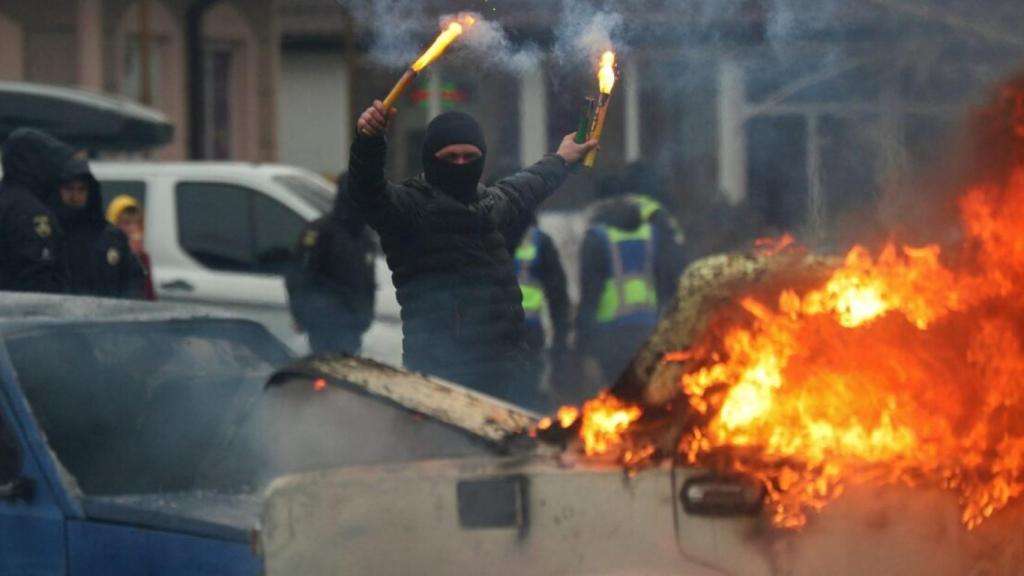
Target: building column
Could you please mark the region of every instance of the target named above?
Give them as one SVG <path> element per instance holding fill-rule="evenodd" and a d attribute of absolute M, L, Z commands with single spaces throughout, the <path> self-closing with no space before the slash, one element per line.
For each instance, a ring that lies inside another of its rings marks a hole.
<path fill-rule="evenodd" d="M 77 80 L 78 85 L 92 90 L 101 91 L 103 84 L 102 42 L 104 37 L 102 22 L 102 0 L 77 0 Z"/>
<path fill-rule="evenodd" d="M 741 66 L 732 60 L 723 57 L 718 66 L 718 179 L 719 189 L 730 205 L 737 205 L 747 197 L 747 156 L 745 130 L 744 128 L 746 108 L 743 72 Z"/>
<path fill-rule="evenodd" d="M 640 134 L 640 128 L 641 118 L 639 106 L 639 89 L 638 66 L 634 58 L 628 58 L 626 62 L 623 76 L 624 118 L 624 125 L 625 139 L 624 154 L 626 162 L 633 162 L 639 159 L 641 155 Z"/>
<path fill-rule="evenodd" d="M 548 144 L 547 123 L 547 92 L 544 67 L 541 65 L 524 73 L 520 78 L 519 116 L 520 120 L 519 159 L 520 165 L 527 166 L 541 159 L 547 151 Z"/>
<path fill-rule="evenodd" d="M 436 66 L 429 72 L 428 79 L 427 123 L 431 121 L 442 113 L 442 85 L 441 72 Z"/>

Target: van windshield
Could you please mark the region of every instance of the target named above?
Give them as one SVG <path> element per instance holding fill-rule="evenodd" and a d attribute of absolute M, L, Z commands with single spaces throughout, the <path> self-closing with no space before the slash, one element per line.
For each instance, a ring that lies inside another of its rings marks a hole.
<path fill-rule="evenodd" d="M 274 181 L 284 186 L 308 202 L 323 214 L 329 213 L 333 206 L 333 199 L 335 192 L 324 182 L 319 181 L 314 178 L 297 175 L 278 175 L 273 177 Z"/>

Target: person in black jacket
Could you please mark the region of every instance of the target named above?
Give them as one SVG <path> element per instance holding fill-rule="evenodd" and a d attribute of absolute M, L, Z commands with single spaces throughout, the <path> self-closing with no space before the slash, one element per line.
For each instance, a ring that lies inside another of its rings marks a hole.
<path fill-rule="evenodd" d="M 317 353 L 328 352 L 355 354 L 360 350 L 362 337 L 373 321 L 375 292 L 374 265 L 374 244 L 370 233 L 349 192 L 347 173 L 339 177 L 334 207 L 331 213 L 309 224 L 302 232 L 286 277 L 291 312 L 298 325 L 308 333 L 312 350 Z"/>
<path fill-rule="evenodd" d="M 489 188 L 480 185 L 487 148 L 481 128 L 471 116 L 460 112 L 446 112 L 429 123 L 422 150 L 424 174 L 395 185 L 384 178 L 386 143 L 384 135 L 397 109 L 385 110 L 378 100 L 359 117 L 357 135 L 351 147 L 349 168 L 353 196 L 371 227 L 377 230 L 392 273 L 403 320 L 403 356 L 406 367 L 431 373 L 498 397 L 513 398 L 512 385 L 522 370 L 525 350 L 522 299 L 505 239 L 532 217 L 538 205 L 562 184 L 570 170 L 597 143 L 575 144 L 570 133 L 555 154 Z"/>
<path fill-rule="evenodd" d="M 73 158 L 66 162 L 60 175 L 59 194 L 56 212 L 65 234 L 63 251 L 69 276 L 71 293 L 104 297 L 142 299 L 144 295 L 145 273 L 140 262 L 130 249 L 126 234 L 106 220 L 103 210 L 99 183 L 92 174 L 85 159 Z"/>
<path fill-rule="evenodd" d="M 40 131 L 32 129 L 17 129 L 4 142 L 2 155 L 3 179 L 0 188 L 0 290 L 13 291 L 29 291 L 59 293 L 67 291 L 68 285 L 61 252 L 63 233 L 50 207 L 57 196 L 58 177 L 63 166 L 73 154 L 73 150 L 62 142 Z"/>

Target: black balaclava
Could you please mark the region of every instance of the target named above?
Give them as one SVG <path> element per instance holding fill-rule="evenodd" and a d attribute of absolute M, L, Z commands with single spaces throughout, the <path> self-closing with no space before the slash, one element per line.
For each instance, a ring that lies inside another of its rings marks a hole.
<path fill-rule="evenodd" d="M 429 123 L 422 148 L 422 160 L 426 180 L 443 192 L 461 201 L 469 201 L 475 198 L 477 186 L 482 175 L 486 156 L 486 144 L 482 129 L 470 115 L 457 111 L 449 111 L 438 116 Z M 482 155 L 479 159 L 465 164 L 459 165 L 437 158 L 435 153 L 452 144 L 470 144 L 480 149 Z"/>
<path fill-rule="evenodd" d="M 99 184 L 91 172 L 87 160 L 80 158 L 71 158 L 65 163 L 58 180 L 60 184 L 72 181 L 82 181 L 88 189 L 88 197 L 86 205 L 81 208 L 74 208 L 64 205 L 58 194 L 54 209 L 61 224 L 67 228 L 82 224 L 87 224 L 104 228 L 106 223 L 102 208 L 102 201 Z"/>

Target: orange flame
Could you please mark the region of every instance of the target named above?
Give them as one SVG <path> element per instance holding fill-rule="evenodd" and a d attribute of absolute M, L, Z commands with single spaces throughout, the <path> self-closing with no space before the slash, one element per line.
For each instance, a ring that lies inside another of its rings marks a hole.
<path fill-rule="evenodd" d="M 463 33 L 464 29 L 470 27 L 475 23 L 475 19 L 469 15 L 461 15 L 447 26 L 438 36 L 433 43 L 411 66 L 412 70 L 418 73 L 420 72 L 444 52 L 451 43 Z"/>
<path fill-rule="evenodd" d="M 622 442 L 622 435 L 629 427 L 642 416 L 642 410 L 637 406 L 624 403 L 607 392 L 602 392 L 598 397 L 585 403 L 583 408 L 580 435 L 583 440 L 586 454 L 591 456 L 607 454 L 619 446 Z"/>
<path fill-rule="evenodd" d="M 610 51 L 605 51 L 601 57 L 598 72 L 599 92 L 606 95 L 611 94 L 613 88 L 616 81 L 616 75 L 615 64 L 616 58 L 614 52 Z"/>
<path fill-rule="evenodd" d="M 810 513 L 825 506 L 850 484 L 867 482 L 942 487 L 959 495 L 964 525 L 972 529 L 1024 492 L 1024 306 L 1024 235 L 1018 225 L 1024 218 L 1024 168 L 1003 184 L 970 188 L 959 200 L 964 241 L 946 254 L 939 246 L 912 247 L 889 244 L 875 254 L 859 245 L 848 252 L 842 264 L 819 287 L 809 290 L 784 289 L 773 302 L 746 296 L 737 302 L 748 317 L 723 331 L 708 332 L 692 349 L 667 353 L 665 361 L 685 363 L 680 382 L 687 403 L 706 422 L 684 434 L 678 449 L 693 465 L 723 466 L 764 481 L 772 522 L 781 527 L 801 527 Z M 627 406 L 605 394 L 584 405 L 581 438 L 588 455 L 623 450 L 623 462 L 649 458 L 650 449 L 634 450 L 640 408 Z M 613 431 L 600 436 L 593 429 Z"/>

